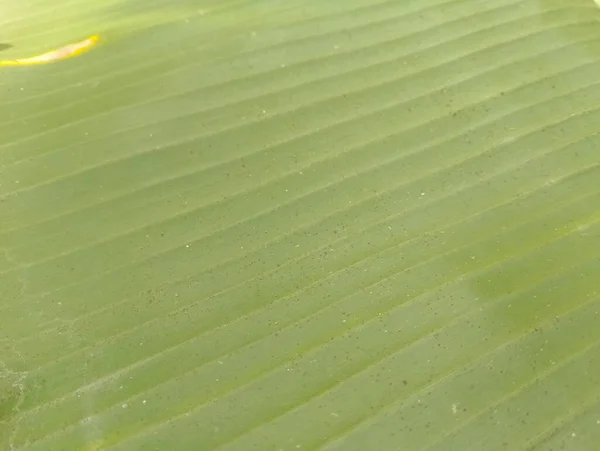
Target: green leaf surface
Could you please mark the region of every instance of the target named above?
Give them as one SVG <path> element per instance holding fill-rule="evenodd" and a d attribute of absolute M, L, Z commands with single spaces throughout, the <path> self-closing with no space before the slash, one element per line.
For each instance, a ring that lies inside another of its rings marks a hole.
<path fill-rule="evenodd" d="M 28 1 L 0 0 L 0 59 L 26 58 L 99 33 L 101 43 L 86 54 L 48 65 L 0 69 L 0 449 L 24 451 L 93 450 L 159 450 L 496 451 L 598 450 L 600 433 L 600 10 L 592 0 L 194 0 Z"/>

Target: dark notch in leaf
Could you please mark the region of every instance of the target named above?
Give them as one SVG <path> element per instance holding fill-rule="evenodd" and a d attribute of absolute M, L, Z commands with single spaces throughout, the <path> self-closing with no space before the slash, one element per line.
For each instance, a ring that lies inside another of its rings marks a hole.
<path fill-rule="evenodd" d="M 13 46 L 12 44 L 6 43 L 0 43 L 0 51 L 6 50 L 12 48 Z"/>

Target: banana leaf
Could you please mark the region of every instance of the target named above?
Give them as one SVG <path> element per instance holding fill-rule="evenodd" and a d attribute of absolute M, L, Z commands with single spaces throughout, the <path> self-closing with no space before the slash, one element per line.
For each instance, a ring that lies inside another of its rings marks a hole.
<path fill-rule="evenodd" d="M 157 449 L 241 451 L 300 450 L 512 451 L 597 450 L 600 437 L 600 10 L 593 0 L 251 0 L 0 1 L 0 164 L 0 449 L 24 451 Z"/>

